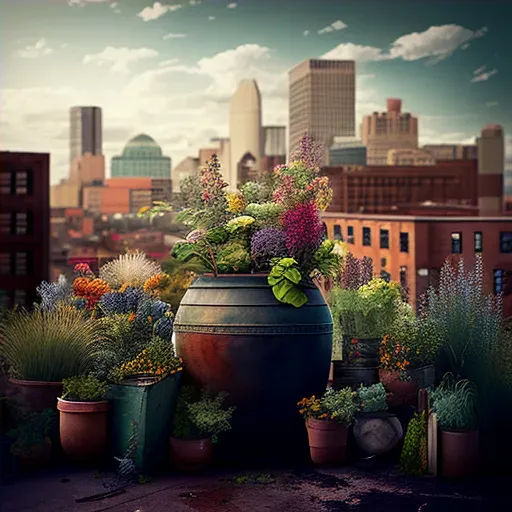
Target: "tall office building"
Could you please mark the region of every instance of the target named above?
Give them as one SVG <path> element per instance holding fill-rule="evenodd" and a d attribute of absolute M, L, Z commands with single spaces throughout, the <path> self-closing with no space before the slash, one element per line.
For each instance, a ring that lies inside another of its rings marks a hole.
<path fill-rule="evenodd" d="M 236 188 L 238 185 L 254 178 L 261 171 L 261 160 L 263 152 L 262 135 L 262 119 L 261 96 L 257 82 L 253 79 L 242 79 L 230 102 L 229 126 L 230 134 L 230 177 L 228 181 L 231 188 Z"/>
<path fill-rule="evenodd" d="M 399 99 L 391 98 L 387 100 L 387 112 L 382 113 L 376 112 L 364 117 L 361 128 L 361 138 L 363 143 L 367 148 L 367 165 L 387 165 L 388 161 L 388 151 L 394 149 L 414 149 L 418 148 L 418 119 L 410 114 L 401 112 L 402 101 Z"/>
<path fill-rule="evenodd" d="M 264 156 L 270 157 L 281 156 L 286 155 L 286 126 L 265 126 L 263 129 L 264 153 Z"/>
<path fill-rule="evenodd" d="M 308 132 L 313 138 L 324 145 L 326 158 L 334 137 L 355 137 L 355 61 L 317 59 L 310 59 L 301 63 L 289 71 L 289 143 L 288 152 L 293 153 L 304 133 Z"/>
<path fill-rule="evenodd" d="M 72 166 L 77 158 L 89 153 L 92 155 L 102 155 L 102 112 L 100 107 L 92 106 L 78 106 L 70 108 L 70 166 Z"/>

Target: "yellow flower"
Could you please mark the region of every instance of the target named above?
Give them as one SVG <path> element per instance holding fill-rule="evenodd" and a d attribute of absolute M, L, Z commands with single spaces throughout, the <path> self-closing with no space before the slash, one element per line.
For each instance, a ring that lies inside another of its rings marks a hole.
<path fill-rule="evenodd" d="M 244 209 L 246 205 L 246 201 L 242 193 L 237 192 L 235 193 L 228 193 L 226 197 L 228 205 L 227 206 L 227 211 L 231 213 L 241 213 Z"/>
<path fill-rule="evenodd" d="M 149 211 L 152 208 L 149 206 L 145 206 L 143 207 L 138 210 L 138 214 L 141 215 Z"/>

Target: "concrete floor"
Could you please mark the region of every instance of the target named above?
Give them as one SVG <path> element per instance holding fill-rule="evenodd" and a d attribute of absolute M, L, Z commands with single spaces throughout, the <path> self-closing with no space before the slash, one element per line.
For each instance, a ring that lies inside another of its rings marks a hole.
<path fill-rule="evenodd" d="M 501 477 L 455 483 L 429 477 L 421 478 L 405 478 L 390 469 L 364 471 L 348 467 L 329 470 L 304 469 L 300 470 L 283 470 L 268 472 L 231 472 L 213 471 L 200 474 L 170 474 L 155 478 L 147 483 L 132 485 L 123 493 L 109 498 L 81 502 L 82 499 L 106 492 L 110 476 L 87 471 L 57 469 L 4 482 L 1 486 L 0 511 L 5 512 L 191 512 L 339 512 L 351 511 L 358 512 L 402 511 L 419 512 L 488 512 L 509 510 L 512 494 L 512 480 Z"/>

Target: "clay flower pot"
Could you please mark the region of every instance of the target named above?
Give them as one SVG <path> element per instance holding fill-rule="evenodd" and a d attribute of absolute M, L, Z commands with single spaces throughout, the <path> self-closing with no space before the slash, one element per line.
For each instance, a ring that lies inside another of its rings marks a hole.
<path fill-rule="evenodd" d="M 202 469 L 210 465 L 212 460 L 212 442 L 211 438 L 195 439 L 181 439 L 170 437 L 170 453 L 172 466 L 176 469 L 186 471 L 194 471 Z"/>
<path fill-rule="evenodd" d="M 313 462 L 318 465 L 339 465 L 344 463 L 346 459 L 348 432 L 348 426 L 332 420 L 320 420 L 309 418 L 306 421 L 310 450 L 310 455 Z"/>
<path fill-rule="evenodd" d="M 29 412 L 39 413 L 48 408 L 55 409 L 57 402 L 57 398 L 63 394 L 63 382 L 26 381 L 28 380 L 9 379 L 9 382 L 16 391 L 17 398 L 22 402 L 20 405 Z"/>
<path fill-rule="evenodd" d="M 400 379 L 400 372 L 379 369 L 379 377 L 380 381 L 384 386 L 389 395 L 387 399 L 389 406 L 396 407 L 402 405 L 409 405 L 417 407 L 418 399 L 418 385 L 417 381 L 411 379 L 406 381 Z"/>
<path fill-rule="evenodd" d="M 478 430 L 466 431 L 457 431 L 441 430 L 441 475 L 448 478 L 456 478 L 469 477 L 475 475 L 477 471 L 479 463 L 479 434 Z"/>
<path fill-rule="evenodd" d="M 88 402 L 77 402 L 69 401 L 59 398 L 57 407 L 60 412 L 60 437 L 63 450 L 66 455 L 79 462 L 91 462 L 99 460 L 105 456 L 107 448 L 107 423 L 108 401 Z"/>

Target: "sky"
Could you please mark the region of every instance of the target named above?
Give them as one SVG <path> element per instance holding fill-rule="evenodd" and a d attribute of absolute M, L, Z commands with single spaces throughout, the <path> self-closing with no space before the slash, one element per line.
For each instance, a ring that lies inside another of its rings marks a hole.
<path fill-rule="evenodd" d="M 510 55 L 511 0 L 267 0 L 162 0 L 0 0 L 0 150 L 51 152 L 51 183 L 67 177 L 69 169 L 69 107 L 77 105 L 99 105 L 103 110 L 103 149 L 109 170 L 111 157 L 121 153 L 126 142 L 141 131 L 153 137 L 176 165 L 187 156 L 197 156 L 199 147 L 210 147 L 209 138 L 228 135 L 229 98 L 242 78 L 256 78 L 262 92 L 264 124 L 288 124 L 288 69 L 308 58 L 352 59 L 356 61 L 356 117 L 358 126 L 364 114 L 385 110 L 386 97 L 403 98 L 403 110 L 419 117 L 420 143 L 471 143 L 485 124 L 500 124 L 505 128 L 508 156 L 507 164 L 512 172 L 512 62 Z"/>

